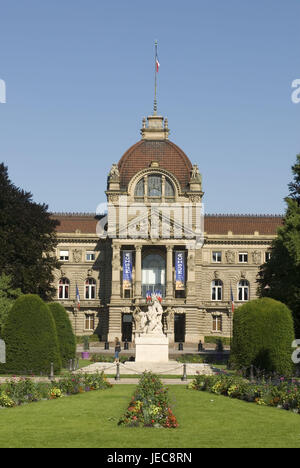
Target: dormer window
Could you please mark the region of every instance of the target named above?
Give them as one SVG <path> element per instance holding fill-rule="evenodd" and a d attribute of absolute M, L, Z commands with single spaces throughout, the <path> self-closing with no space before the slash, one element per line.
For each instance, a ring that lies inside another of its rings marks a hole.
<path fill-rule="evenodd" d="M 150 174 L 144 176 L 137 184 L 135 188 L 135 199 L 138 200 L 144 199 L 145 196 L 150 199 L 160 199 L 165 198 L 167 202 L 167 200 L 174 200 L 175 196 L 175 191 L 174 186 L 170 179 L 163 175 L 159 174 Z"/>

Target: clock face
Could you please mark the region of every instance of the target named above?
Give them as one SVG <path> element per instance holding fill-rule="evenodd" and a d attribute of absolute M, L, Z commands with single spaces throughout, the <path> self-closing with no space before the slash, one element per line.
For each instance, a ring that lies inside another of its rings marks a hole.
<path fill-rule="evenodd" d="M 148 196 L 151 197 L 161 197 L 162 193 L 162 181 L 160 176 L 149 176 L 148 179 Z"/>

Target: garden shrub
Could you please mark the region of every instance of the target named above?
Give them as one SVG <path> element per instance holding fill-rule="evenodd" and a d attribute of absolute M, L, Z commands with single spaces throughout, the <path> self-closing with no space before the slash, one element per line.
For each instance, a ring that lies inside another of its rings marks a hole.
<path fill-rule="evenodd" d="M 293 364 L 291 358 L 291 346 L 294 339 L 294 329 L 291 311 L 282 303 L 269 298 L 264 298 L 249 302 L 236 310 L 233 322 L 233 336 L 231 352 L 231 363 L 238 368 L 254 366 L 269 372 L 276 372 L 282 375 L 291 375 L 293 368 Z"/>
<path fill-rule="evenodd" d="M 255 403 L 261 406 L 269 406 L 287 410 L 300 414 L 300 382 L 297 380 L 287 380 L 284 378 L 277 379 L 276 381 L 270 381 L 251 382 L 241 377 L 234 375 L 229 375 L 225 373 L 212 376 L 199 375 L 189 384 L 188 388 L 200 391 L 205 391 L 216 394 L 230 397 L 249 402 Z"/>
<path fill-rule="evenodd" d="M 168 393 L 168 389 L 164 387 L 160 379 L 156 375 L 149 372 L 145 372 L 140 379 L 139 384 L 124 416 L 120 420 L 118 424 L 133 427 L 155 427 L 176 428 L 178 427 L 178 423 L 170 407 Z"/>
<path fill-rule="evenodd" d="M 3 338 L 6 344 L 6 364 L 0 365 L 0 370 L 9 373 L 32 373 L 39 374 L 41 373 L 49 375 L 52 362 L 54 365 L 54 371 L 58 373 L 61 369 L 61 361 L 55 323 L 48 307 L 37 295 L 24 295 L 17 299 L 9 313 L 3 328 Z"/>
<path fill-rule="evenodd" d="M 64 366 L 71 360 L 75 358 L 76 354 L 76 340 L 69 317 L 66 311 L 62 305 L 57 303 L 49 303 L 48 306 L 51 312 L 55 322 L 59 345 L 61 359 Z"/>
<path fill-rule="evenodd" d="M 97 374 L 78 374 L 65 377 L 56 382 L 35 382 L 34 380 L 27 378 L 20 378 L 22 379 L 13 378 L 0 385 L 0 408 L 10 408 L 29 403 L 37 402 L 41 400 L 53 400 L 72 395 L 98 390 L 102 390 L 113 387 L 107 380 L 103 373 L 99 373 Z"/>

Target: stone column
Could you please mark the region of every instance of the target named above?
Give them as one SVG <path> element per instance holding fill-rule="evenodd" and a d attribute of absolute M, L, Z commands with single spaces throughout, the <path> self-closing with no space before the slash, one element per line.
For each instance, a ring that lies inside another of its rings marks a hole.
<path fill-rule="evenodd" d="M 167 245 L 167 252 L 166 273 L 166 299 L 172 299 L 174 295 L 173 273 L 173 245 Z"/>
<path fill-rule="evenodd" d="M 195 287 L 195 279 L 196 281 L 195 274 L 195 250 L 191 249 L 187 251 L 188 258 L 187 261 L 187 290 L 186 295 L 187 299 L 187 303 L 190 303 L 195 301 L 196 292 Z"/>
<path fill-rule="evenodd" d="M 142 246 L 140 245 L 136 245 L 135 248 L 136 253 L 135 260 L 135 295 L 137 298 L 141 298 L 142 294 Z"/>
<path fill-rule="evenodd" d="M 111 297 L 112 301 L 113 302 L 117 300 L 119 302 L 121 298 L 121 279 L 120 275 L 121 269 L 121 265 L 120 252 L 121 246 L 119 245 L 113 245 L 112 248 L 113 248 L 112 259 L 112 293 Z"/>

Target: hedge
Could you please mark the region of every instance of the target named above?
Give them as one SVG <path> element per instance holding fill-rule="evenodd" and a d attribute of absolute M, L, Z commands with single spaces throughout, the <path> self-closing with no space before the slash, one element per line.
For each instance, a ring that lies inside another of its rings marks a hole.
<path fill-rule="evenodd" d="M 291 346 L 294 339 L 294 327 L 291 311 L 282 303 L 269 298 L 265 298 L 252 301 L 237 309 L 234 315 L 233 326 L 233 337 L 231 351 L 231 362 L 236 368 L 249 367 L 253 365 L 260 369 L 270 372 L 277 372 L 283 375 L 291 375 L 293 368 L 293 364 L 291 358 Z"/>
<path fill-rule="evenodd" d="M 49 303 L 48 306 L 50 310 L 55 321 L 58 339 L 61 359 L 62 363 L 65 365 L 72 359 L 74 359 L 76 355 L 76 340 L 69 317 L 66 311 L 62 305 L 57 303 Z"/>
<path fill-rule="evenodd" d="M 6 364 L 0 365 L 0 370 L 9 373 L 26 373 L 31 372 L 35 374 L 43 373 L 49 375 L 52 362 L 54 365 L 54 371 L 58 373 L 61 369 L 61 361 L 58 340 L 54 320 L 49 309 L 39 296 L 35 295 L 24 295 L 17 299 L 14 304 L 9 313 L 3 328 L 3 338 L 6 344 Z"/>
<path fill-rule="evenodd" d="M 205 336 L 204 339 L 204 343 L 207 344 L 216 344 L 220 341 L 224 344 L 222 345 L 228 346 L 230 345 L 231 339 L 227 337 L 217 336 Z"/>

